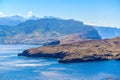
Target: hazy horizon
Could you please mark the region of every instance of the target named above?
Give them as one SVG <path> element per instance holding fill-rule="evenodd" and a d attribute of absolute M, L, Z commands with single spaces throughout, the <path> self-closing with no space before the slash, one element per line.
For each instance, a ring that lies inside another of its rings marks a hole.
<path fill-rule="evenodd" d="M 93 25 L 102 26 L 115 27 L 119 27 L 120 29 L 120 14 L 119 16 L 120 11 L 120 7 L 119 5 L 120 1 L 118 0 L 43 0 L 24 0 L 0 0 L 0 17 L 8 16 L 19 15 L 23 16 L 24 17 L 28 17 L 26 18 L 33 16 L 33 15 L 41 17 L 47 16 L 51 16 L 58 17 L 65 19 L 73 19 L 77 20 L 82 21 L 86 24 Z"/>

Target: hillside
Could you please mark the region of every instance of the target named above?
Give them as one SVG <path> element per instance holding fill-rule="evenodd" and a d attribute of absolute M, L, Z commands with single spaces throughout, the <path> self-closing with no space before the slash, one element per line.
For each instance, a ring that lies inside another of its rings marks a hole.
<path fill-rule="evenodd" d="M 4 26 L 4 30 L 3 27 L 3 25 L 0 26 L 0 31 L 2 36 L 3 34 L 4 38 L 4 40 L 2 37 L 2 40 L 0 39 L 1 42 L 0 43 L 7 44 L 41 44 L 45 43 L 49 40 L 54 40 L 52 39 L 59 40 L 60 40 L 65 37 L 64 36 L 72 34 L 77 34 L 75 33 L 79 34 L 80 37 L 88 39 L 101 39 L 101 38 L 98 33 L 96 29 L 93 28 L 93 26 L 90 26 L 83 24 L 83 22 L 72 20 L 74 19 L 67 20 L 55 18 L 40 18 L 42 19 L 32 20 L 28 20 L 19 24 L 20 25 L 12 26 Z"/>
<path fill-rule="evenodd" d="M 65 44 L 53 46 L 46 46 L 45 48 L 45 46 L 37 48 L 30 49 L 26 50 L 22 53 L 18 54 L 19 56 L 36 57 L 44 57 L 55 58 L 59 58 L 59 62 L 62 63 L 79 62 L 86 62 L 95 61 L 112 60 L 120 60 L 120 37 L 116 37 L 118 38 L 108 39 L 100 40 L 96 40 L 80 41 L 75 43 Z"/>

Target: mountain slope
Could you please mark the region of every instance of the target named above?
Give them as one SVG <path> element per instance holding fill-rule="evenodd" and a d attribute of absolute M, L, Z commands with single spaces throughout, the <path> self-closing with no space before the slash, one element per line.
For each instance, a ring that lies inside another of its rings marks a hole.
<path fill-rule="evenodd" d="M 3 43 L 8 44 L 42 44 L 46 42 L 47 40 L 51 40 L 55 39 L 59 40 L 63 38 L 64 38 L 64 36 L 71 34 L 77 34 L 75 33 L 79 34 L 80 37 L 88 39 L 101 39 L 101 38 L 98 33 L 96 29 L 95 29 L 91 26 L 83 24 L 83 22 L 76 21 L 71 19 L 69 20 L 60 19 L 52 18 L 41 18 L 43 19 L 32 20 L 28 20 L 24 22 L 23 22 L 16 26 L 12 26 L 9 32 L 9 34 L 12 34 L 10 37 L 6 32 L 6 36 L 7 35 L 3 41 Z M 7 26 L 5 31 L 4 29 L 4 33 L 7 29 Z"/>
<path fill-rule="evenodd" d="M 62 63 L 79 62 L 83 62 L 96 61 L 111 60 L 115 59 L 116 60 L 120 60 L 120 37 L 116 37 L 118 38 L 109 39 L 99 40 L 95 40 L 81 41 L 74 43 L 69 44 L 65 44 L 53 46 L 45 46 L 37 48 L 30 49 L 26 50 L 22 53 L 18 54 L 20 56 L 37 57 L 44 57 L 55 58 L 59 58 L 59 62 Z"/>
<path fill-rule="evenodd" d="M 0 25 L 4 25 L 13 26 L 17 25 L 22 22 L 26 20 L 22 17 L 17 15 L 15 16 L 5 17 L 1 17 L 0 20 Z"/>
<path fill-rule="evenodd" d="M 118 28 L 106 27 L 95 27 L 93 28 L 97 29 L 98 32 L 103 39 L 106 38 L 113 38 L 119 36 L 120 36 L 120 29 Z"/>

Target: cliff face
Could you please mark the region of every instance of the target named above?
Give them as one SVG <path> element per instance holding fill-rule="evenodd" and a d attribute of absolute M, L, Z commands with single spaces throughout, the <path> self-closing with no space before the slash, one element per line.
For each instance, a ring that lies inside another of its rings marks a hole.
<path fill-rule="evenodd" d="M 78 62 L 83 62 L 96 61 L 109 60 L 113 59 L 118 60 L 120 60 L 120 37 L 116 37 L 118 38 L 108 39 L 100 40 L 96 40 L 80 41 L 75 43 L 65 44 L 54 46 L 46 46 L 45 48 L 45 46 L 37 48 L 29 49 L 24 51 L 23 53 L 17 55 L 21 56 L 36 57 L 46 57 L 59 58 L 59 62 L 61 63 Z"/>

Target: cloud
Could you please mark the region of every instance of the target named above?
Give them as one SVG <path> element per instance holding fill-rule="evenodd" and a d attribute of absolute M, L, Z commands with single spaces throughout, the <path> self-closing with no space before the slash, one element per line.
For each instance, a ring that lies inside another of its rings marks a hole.
<path fill-rule="evenodd" d="M 0 11 L 0 17 L 4 17 L 6 15 L 4 13 Z"/>
<path fill-rule="evenodd" d="M 28 12 L 28 17 L 32 17 L 33 16 L 33 12 L 31 11 Z"/>

